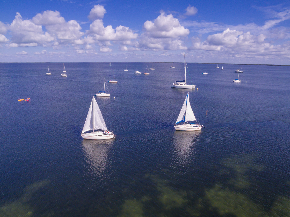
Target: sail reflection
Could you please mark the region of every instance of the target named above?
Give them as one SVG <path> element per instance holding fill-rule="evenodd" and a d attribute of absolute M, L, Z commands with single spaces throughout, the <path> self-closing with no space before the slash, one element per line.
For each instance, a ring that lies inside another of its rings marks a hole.
<path fill-rule="evenodd" d="M 175 150 L 176 157 L 176 161 L 180 164 L 185 164 L 190 160 L 193 158 L 195 148 L 194 145 L 198 136 L 201 132 L 201 131 L 188 132 L 184 131 L 175 131 L 173 138 L 173 143 Z"/>
<path fill-rule="evenodd" d="M 85 153 L 86 157 L 86 161 L 88 162 L 91 167 L 92 172 L 98 176 L 102 176 L 102 175 L 105 170 L 107 166 L 108 157 L 108 153 L 111 148 L 113 144 L 113 140 L 83 140 L 82 145 L 83 143 L 83 149 Z"/>

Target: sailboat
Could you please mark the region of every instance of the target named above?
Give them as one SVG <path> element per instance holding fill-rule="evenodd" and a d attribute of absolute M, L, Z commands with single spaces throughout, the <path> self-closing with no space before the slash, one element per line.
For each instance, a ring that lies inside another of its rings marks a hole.
<path fill-rule="evenodd" d="M 223 70 L 223 66 L 222 65 L 221 70 Z"/>
<path fill-rule="evenodd" d="M 238 78 L 233 80 L 233 82 L 238 83 L 242 82 L 241 81 L 240 79 L 239 81 L 239 75 L 238 73 Z"/>
<path fill-rule="evenodd" d="M 46 75 L 51 75 L 51 71 L 50 73 L 49 68 L 48 66 L 48 73 L 47 71 Z"/>
<path fill-rule="evenodd" d="M 174 125 L 175 130 L 186 131 L 197 131 L 202 129 L 203 125 L 201 125 L 196 122 L 196 118 L 191 107 L 189 99 L 189 94 L 188 92 L 184 102 L 176 122 L 175 127 Z"/>
<path fill-rule="evenodd" d="M 60 75 L 63 77 L 67 77 L 65 66 L 64 65 L 63 73 Z"/>
<path fill-rule="evenodd" d="M 103 139 L 112 139 L 115 137 L 113 133 L 113 132 L 108 131 L 104 120 L 102 114 L 96 101 L 94 97 L 93 96 L 90 106 L 86 119 L 81 135 L 83 139 L 92 139 L 96 140 Z"/>
<path fill-rule="evenodd" d="M 219 68 L 218 63 L 216 68 Z"/>
<path fill-rule="evenodd" d="M 105 83 L 107 82 L 104 82 L 104 91 L 99 91 L 96 95 L 96 96 L 101 97 L 110 97 L 110 94 L 105 92 Z"/>
<path fill-rule="evenodd" d="M 127 67 L 127 65 L 125 70 L 124 68 L 124 71 L 128 71 Z"/>
<path fill-rule="evenodd" d="M 187 68 L 185 60 L 185 53 L 184 56 L 184 65 L 185 75 L 185 79 L 181 81 L 177 81 L 174 83 L 173 84 L 171 87 L 171 88 L 184 89 L 195 89 L 195 86 L 197 85 L 191 85 L 186 83 L 186 66 Z"/>

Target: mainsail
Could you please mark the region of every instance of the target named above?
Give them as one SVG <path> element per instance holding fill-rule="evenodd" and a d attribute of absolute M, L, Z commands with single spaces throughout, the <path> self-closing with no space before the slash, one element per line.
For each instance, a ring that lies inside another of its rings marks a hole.
<path fill-rule="evenodd" d="M 180 112 L 176 122 L 177 125 L 180 121 L 181 122 L 196 121 L 196 119 L 190 104 L 189 99 L 189 92 L 186 97 Z"/>
<path fill-rule="evenodd" d="M 93 97 L 87 116 L 82 132 L 83 133 L 91 130 L 95 131 L 94 130 L 102 129 L 100 130 L 107 130 L 107 128 L 100 110 L 98 105 L 94 97 Z"/>

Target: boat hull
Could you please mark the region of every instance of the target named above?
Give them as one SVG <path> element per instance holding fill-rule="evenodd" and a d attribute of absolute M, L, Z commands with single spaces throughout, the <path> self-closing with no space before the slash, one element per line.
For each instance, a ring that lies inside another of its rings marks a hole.
<path fill-rule="evenodd" d="M 101 97 L 110 97 L 110 94 L 106 93 L 97 93 L 96 96 Z"/>
<path fill-rule="evenodd" d="M 174 84 L 170 87 L 172 88 L 181 89 L 195 89 L 195 87 L 196 85 L 181 84 Z"/>
<path fill-rule="evenodd" d="M 81 135 L 83 139 L 92 140 L 104 140 L 113 139 L 115 137 L 113 133 L 108 131 L 106 132 L 108 133 L 101 131 L 94 131 L 96 132 L 82 133 Z"/>
<path fill-rule="evenodd" d="M 200 131 L 202 129 L 202 125 L 198 124 L 183 124 L 179 125 L 175 125 L 174 127 L 176 131 Z"/>

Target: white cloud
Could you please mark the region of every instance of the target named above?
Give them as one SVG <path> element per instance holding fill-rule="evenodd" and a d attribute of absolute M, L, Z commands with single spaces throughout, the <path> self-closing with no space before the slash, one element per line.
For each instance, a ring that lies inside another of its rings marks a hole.
<path fill-rule="evenodd" d="M 7 30 L 7 26 L 3 23 L 0 21 L 0 34 L 6 34 Z"/>
<path fill-rule="evenodd" d="M 22 52 L 18 52 L 15 54 L 21 55 L 25 55 L 29 54 L 25 51 L 20 51 Z"/>
<path fill-rule="evenodd" d="M 91 20 L 101 19 L 103 18 L 105 13 L 106 13 L 106 11 L 104 7 L 105 6 L 99 5 L 95 5 L 94 8 L 92 8 L 88 17 Z"/>
<path fill-rule="evenodd" d="M 54 11 L 46 10 L 48 11 L 44 11 L 41 15 L 41 13 L 39 13 L 34 17 L 32 18 L 32 22 L 38 25 L 43 25 L 45 26 L 50 25 L 61 24 L 65 23 L 65 19 L 62 17 L 61 17 L 59 12 L 58 11 Z"/>
<path fill-rule="evenodd" d="M 8 42 L 9 41 L 4 35 L 0 34 L 0 43 Z"/>
<path fill-rule="evenodd" d="M 12 38 L 11 36 L 11 40 L 13 43 L 22 44 L 28 44 L 32 43 L 43 44 L 54 40 L 54 39 L 49 33 L 45 33 L 42 31 L 42 27 L 43 26 L 34 24 L 31 20 L 22 20 L 20 13 L 16 13 L 15 19 L 14 19 L 9 28 L 11 32 Z"/>
<path fill-rule="evenodd" d="M 198 9 L 193 6 L 190 6 L 190 5 L 186 8 L 186 12 L 185 15 L 190 16 L 191 16 L 195 15 L 198 11 Z"/>
<path fill-rule="evenodd" d="M 50 11 L 48 10 L 38 14 L 31 20 L 36 24 L 40 25 L 44 25 L 47 31 L 50 35 L 54 36 L 55 40 L 59 39 L 61 43 L 70 42 L 74 42 L 79 43 L 80 38 L 85 34 L 81 31 L 81 26 L 79 25 L 77 21 L 73 20 L 66 22 L 64 18 L 62 17 L 58 11 Z"/>
<path fill-rule="evenodd" d="M 187 49 L 183 42 L 181 38 L 188 36 L 189 30 L 185 28 L 180 24 L 178 19 L 174 18 L 172 14 L 168 15 L 167 16 L 164 12 L 160 12 L 162 13 L 153 21 L 155 22 L 149 21 L 144 22 L 144 32 L 139 40 L 139 47 L 143 49 L 164 50 L 183 50 Z"/>
<path fill-rule="evenodd" d="M 113 50 L 111 48 L 107 47 L 101 47 L 100 50 L 102 52 L 111 52 Z"/>
<path fill-rule="evenodd" d="M 135 33 L 127 27 L 123 26 L 119 26 L 114 30 L 111 25 L 104 27 L 103 22 L 102 20 L 96 20 L 90 25 L 90 29 L 87 33 L 93 36 L 95 40 L 104 41 L 125 41 L 135 39 L 139 36 Z"/>
<path fill-rule="evenodd" d="M 155 22 L 150 21 L 146 21 L 144 24 L 145 34 L 146 34 L 150 37 L 157 38 L 173 38 L 184 37 L 188 35 L 189 34 L 189 30 L 184 28 L 185 27 L 181 26 L 178 19 L 174 18 L 172 14 L 168 15 L 167 15 L 163 12 L 160 13 L 162 14 L 158 16 L 154 21 Z"/>

